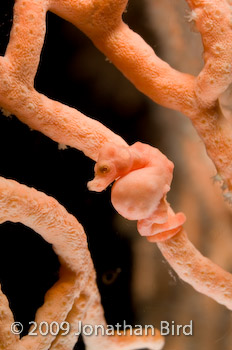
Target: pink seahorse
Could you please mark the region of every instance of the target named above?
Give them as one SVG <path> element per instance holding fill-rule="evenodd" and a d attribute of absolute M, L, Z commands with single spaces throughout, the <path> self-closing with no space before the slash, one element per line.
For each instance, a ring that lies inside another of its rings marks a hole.
<path fill-rule="evenodd" d="M 169 204 L 166 199 L 166 195 L 170 188 L 174 165 L 170 160 L 157 149 L 149 145 L 138 142 L 130 146 L 119 146 L 112 143 L 105 143 L 101 149 L 95 167 L 95 178 L 88 183 L 88 189 L 99 192 L 105 189 L 111 183 L 115 180 L 112 188 L 111 197 L 112 204 L 119 214 L 130 220 L 138 220 L 137 226 L 139 232 L 142 236 L 146 236 L 149 241 L 153 242 L 162 241 L 170 238 L 180 231 L 186 219 L 183 213 L 174 214 Z"/>

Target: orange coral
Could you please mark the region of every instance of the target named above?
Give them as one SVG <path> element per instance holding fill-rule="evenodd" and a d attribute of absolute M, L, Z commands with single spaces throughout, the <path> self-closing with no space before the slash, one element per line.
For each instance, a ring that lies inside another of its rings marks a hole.
<path fill-rule="evenodd" d="M 214 162 L 222 179 L 228 186 L 227 198 L 231 201 L 232 175 L 232 149 L 231 126 L 222 113 L 218 101 L 221 94 L 228 88 L 232 81 L 231 68 L 231 8 L 226 0 L 187 0 L 194 13 L 192 17 L 203 38 L 205 66 L 197 77 L 176 71 L 160 59 L 148 45 L 121 20 L 128 0 L 85 0 L 81 1 L 67 0 L 16 0 L 14 10 L 14 20 L 9 43 L 5 56 L 0 58 L 0 104 L 7 115 L 14 114 L 23 122 L 63 145 L 69 145 L 82 151 L 89 157 L 99 162 L 95 165 L 96 179 L 89 184 L 89 188 L 100 191 L 115 180 L 112 190 L 112 202 L 116 209 L 126 218 L 139 220 L 138 227 L 141 234 L 147 236 L 150 241 L 165 241 L 158 243 L 159 248 L 178 274 L 195 288 L 231 309 L 232 276 L 201 255 L 188 240 L 182 226 L 185 220 L 184 214 L 180 213 L 175 216 L 166 200 L 166 195 L 170 188 L 173 166 L 171 162 L 157 150 L 147 145 L 137 143 L 129 147 L 124 140 L 96 121 L 85 116 L 74 109 L 50 99 L 34 90 L 34 80 L 37 70 L 45 33 L 45 19 L 48 9 L 73 23 L 91 38 L 95 45 L 133 82 L 136 87 L 161 105 L 184 112 L 189 117 L 205 143 L 208 154 Z M 44 305 L 37 311 L 36 320 L 68 320 L 75 330 L 79 318 L 91 322 L 105 323 L 99 295 L 95 282 L 95 274 L 83 229 L 77 221 L 54 199 L 13 181 L 0 178 L 1 197 L 0 221 L 21 222 L 35 230 L 54 246 L 63 266 L 61 270 L 60 279 L 46 295 Z M 5 296 L 0 292 L 0 348 L 9 350 L 13 349 L 72 349 L 76 341 L 73 332 L 65 339 L 59 336 L 55 339 L 52 335 L 30 339 L 28 335 L 21 340 L 9 333 L 9 326 L 13 319 Z M 160 349 L 164 343 L 159 334 L 154 337 L 143 338 L 139 340 L 132 337 L 85 339 L 89 349 L 99 347 L 131 349 L 145 345 L 153 349 Z M 54 311 L 57 304 L 58 310 Z"/>
<path fill-rule="evenodd" d="M 9 43 L 5 57 L 0 59 L 0 68 L 2 79 L 0 86 L 1 95 L 0 102 L 1 106 L 34 129 L 39 130 L 57 142 L 75 147 L 81 150 L 88 156 L 96 160 L 101 143 L 110 141 L 120 145 L 125 144 L 121 139 L 99 124 L 73 109 L 51 100 L 33 90 L 33 83 L 45 34 L 45 15 L 48 9 L 74 24 L 89 36 L 97 47 L 133 82 L 136 87 L 161 105 L 181 111 L 190 118 L 205 144 L 208 153 L 230 190 L 231 186 L 231 149 L 231 126 L 221 113 L 218 103 L 218 99 L 221 93 L 225 91 L 232 81 L 231 76 L 231 10 L 227 0 L 207 1 L 201 0 L 188 2 L 194 12 L 197 27 L 203 37 L 205 66 L 197 78 L 193 76 L 176 71 L 165 62 L 158 58 L 152 49 L 122 21 L 122 15 L 128 0 L 121 0 L 116 2 L 112 0 L 92 0 L 79 2 L 63 0 L 56 1 L 48 0 L 31 1 L 25 0 L 16 0 L 14 12 L 14 22 Z M 92 135 L 91 127 L 96 130 L 95 137 L 91 138 L 91 142 L 86 142 L 88 136 Z M 40 16 L 35 15 L 40 12 Z"/>
<path fill-rule="evenodd" d="M 96 178 L 89 183 L 89 189 L 102 190 L 111 182 L 116 178 L 116 181 L 112 188 L 112 202 L 117 211 L 126 218 L 132 220 L 138 220 L 138 230 L 142 235 L 146 236 L 150 242 L 158 242 L 158 246 L 167 260 L 180 277 L 191 285 L 200 292 L 209 296 L 218 302 L 225 305 L 232 310 L 232 275 L 219 267 L 208 259 L 202 256 L 198 251 L 190 242 L 182 227 L 185 217 L 183 213 L 174 214 L 165 198 L 167 192 L 170 188 L 170 184 L 172 176 L 173 165 L 162 153 L 148 145 L 137 143 L 128 148 L 120 147 L 109 144 L 105 144 L 99 154 L 99 159 L 95 166 Z"/>
<path fill-rule="evenodd" d="M 28 335 L 19 340 L 19 337 L 11 333 L 11 325 L 13 321 L 13 316 L 9 308 L 9 303 L 0 289 L 0 350 L 21 350 L 25 349 L 32 350 L 59 349 L 72 350 L 78 338 L 75 334 L 75 326 L 79 320 L 85 320 L 90 324 L 95 323 L 106 327 L 106 324 L 98 290 L 95 281 L 96 277 L 92 261 L 88 250 L 86 237 L 83 229 L 75 217 L 69 214 L 55 199 L 15 181 L 0 178 L 0 219 L 1 223 L 7 221 L 20 222 L 33 229 L 52 245 L 62 264 L 59 281 L 46 293 L 44 304 L 37 311 L 35 321 L 39 324 L 45 321 L 49 324 L 55 320 L 60 323 L 67 319 L 71 327 L 70 333 L 66 336 L 58 335 L 57 339 L 50 333 L 46 336 L 39 334 L 35 337 Z M 96 342 L 100 342 L 102 347 L 114 349 L 122 344 L 124 349 L 134 349 L 144 343 L 152 349 L 157 350 L 162 348 L 164 342 L 158 332 L 155 336 L 145 336 L 137 338 L 118 336 L 95 339 L 86 337 L 86 342 L 89 349 L 96 349 Z"/>

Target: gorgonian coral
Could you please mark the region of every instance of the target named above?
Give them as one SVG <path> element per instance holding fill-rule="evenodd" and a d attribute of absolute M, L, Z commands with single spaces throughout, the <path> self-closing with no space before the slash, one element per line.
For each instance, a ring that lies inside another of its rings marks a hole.
<path fill-rule="evenodd" d="M 203 38 L 205 66 L 197 77 L 176 71 L 158 57 L 148 45 L 121 20 L 128 0 L 15 0 L 14 17 L 9 43 L 4 57 L 0 57 L 0 104 L 6 115 L 14 114 L 23 122 L 58 142 L 82 150 L 84 154 L 97 162 L 95 166 L 95 179 L 89 183 L 89 189 L 101 191 L 114 181 L 112 189 L 112 202 L 118 213 L 131 220 L 138 220 L 138 231 L 152 242 L 157 242 L 162 253 L 182 279 L 188 282 L 196 289 L 232 309 L 232 276 L 200 254 L 189 241 L 182 226 L 186 218 L 183 213 L 174 214 L 165 198 L 171 184 L 173 165 L 160 151 L 148 145 L 137 143 L 131 146 L 100 123 L 67 106 L 48 98 L 34 89 L 34 80 L 38 66 L 46 29 L 46 12 L 52 11 L 75 25 L 91 38 L 94 43 L 132 82 L 136 87 L 161 105 L 181 111 L 188 116 L 204 141 L 207 151 L 214 163 L 224 183 L 225 196 L 231 201 L 232 176 L 231 157 L 232 152 L 231 126 L 221 111 L 218 99 L 232 82 L 231 67 L 231 8 L 226 0 L 206 1 L 202 0 L 188 1 L 193 13 L 192 17 Z M 95 280 L 95 273 L 88 249 L 85 234 L 80 224 L 54 199 L 14 181 L 0 178 L 0 221 L 21 222 L 33 229 L 52 244 L 62 264 L 60 279 L 45 296 L 45 302 L 36 315 L 36 321 L 45 320 L 49 322 L 67 320 L 73 327 L 73 331 L 66 338 L 50 336 L 32 338 L 28 335 L 21 340 L 9 332 L 13 317 L 4 294 L 0 293 L 0 349 L 72 349 L 76 342 L 74 331 L 79 320 L 106 325 Z M 156 336 L 137 339 L 136 337 L 84 338 L 88 349 L 104 348 L 115 349 L 132 349 L 146 346 L 152 349 L 161 349 L 164 341 L 157 332 Z"/>

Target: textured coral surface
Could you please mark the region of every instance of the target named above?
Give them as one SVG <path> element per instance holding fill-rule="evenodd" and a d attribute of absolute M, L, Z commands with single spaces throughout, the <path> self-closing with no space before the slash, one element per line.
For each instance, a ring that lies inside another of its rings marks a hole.
<path fill-rule="evenodd" d="M 216 170 L 209 164 L 197 137 L 187 122 L 178 115 L 164 109 L 159 117 L 159 110 L 140 94 L 117 72 L 79 31 L 50 13 L 46 24 L 47 9 L 69 21 L 86 34 L 107 57 L 138 89 L 163 106 L 182 112 L 190 118 L 219 174 L 214 179 L 220 183 L 225 199 L 231 202 L 231 128 L 230 123 L 231 43 L 231 10 L 228 1 L 188 1 L 191 11 L 186 17 L 185 2 L 162 0 L 140 2 L 131 0 L 125 21 L 161 51 L 157 53 L 120 19 L 128 1 L 68 1 L 16 0 L 14 8 L 14 17 L 9 44 L 5 29 L 10 28 L 11 3 L 4 4 L 2 13 L 8 15 L 2 21 L 2 50 L 0 60 L 0 103 L 4 117 L 14 115 L 29 127 L 22 125 L 14 118 L 2 119 L 1 137 L 2 155 L 0 189 L 0 216 L 3 241 L 1 255 L 2 267 L 8 261 L 10 267 L 1 269 L 2 291 L 0 298 L 0 349 L 73 349 L 77 340 L 74 335 L 79 319 L 88 324 L 102 324 L 107 327 L 96 282 L 95 270 L 89 253 L 85 233 L 75 217 L 79 218 L 87 231 L 90 249 L 98 275 L 98 282 L 108 324 L 115 324 L 120 320 L 155 324 L 159 329 L 159 321 L 172 317 L 187 324 L 193 318 L 196 331 L 193 337 L 170 337 L 166 339 L 166 349 L 199 348 L 230 349 L 229 323 L 228 313 L 214 302 L 202 298 L 175 279 L 174 286 L 170 286 L 169 269 L 159 264 L 156 246 L 139 237 L 133 222 L 125 221 L 110 208 L 110 191 L 113 207 L 126 219 L 138 221 L 137 230 L 151 242 L 158 242 L 157 246 L 177 274 L 197 290 L 231 309 L 232 280 L 230 274 L 210 260 L 230 271 L 230 209 L 226 207 L 219 190 L 209 180 Z M 138 349 L 145 346 L 154 349 L 162 349 L 164 341 L 157 332 L 156 337 L 83 337 L 87 349 Z M 37 322 L 68 321 L 74 329 L 67 337 L 41 336 L 32 338 L 27 336 L 28 324 L 34 317 Z M 187 21 L 194 22 L 202 37 L 205 64 L 200 68 L 200 59 L 192 60 L 200 46 L 197 40 L 195 50 L 185 31 Z M 9 331 L 14 318 L 25 323 L 24 337 L 20 340 Z M 89 189 L 100 192 L 115 181 L 111 188 L 99 195 L 87 192 L 86 182 L 93 177 L 92 165 L 76 148 L 95 161 L 95 177 L 88 185 Z M 172 179 L 173 164 L 168 158 L 175 162 L 178 177 L 168 198 L 178 213 L 174 214 L 166 198 Z M 201 326 L 203 319 L 210 323 L 219 340 L 214 341 Z M 201 255 L 190 241 L 182 226 L 187 216 L 185 227 L 191 240 L 209 259 Z M 164 29 L 165 13 L 173 19 Z M 220 318 L 224 321 L 220 331 L 215 320 Z M 40 59 L 47 27 L 45 46 Z M 41 192 L 48 193 L 57 199 L 48 196 Z M 10 300 L 11 312 L 6 297 Z M 4 178 L 15 178 L 17 182 Z M 51 245 L 57 255 L 52 254 Z"/>

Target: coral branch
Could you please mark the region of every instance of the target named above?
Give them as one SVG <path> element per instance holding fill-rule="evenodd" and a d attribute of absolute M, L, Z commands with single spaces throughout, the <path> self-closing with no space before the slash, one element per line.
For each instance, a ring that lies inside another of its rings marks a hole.
<path fill-rule="evenodd" d="M 110 7 L 110 1 L 91 1 L 92 4 L 96 3 L 98 7 L 109 7 L 108 21 L 102 15 L 102 11 L 98 11 L 94 14 L 96 18 L 94 26 L 87 19 L 91 15 L 93 11 L 91 6 L 89 6 L 89 13 L 85 14 L 86 18 L 85 21 L 79 19 L 80 14 L 75 18 L 71 10 L 73 4 L 62 0 L 52 4 L 51 10 L 72 23 L 79 28 L 91 38 L 96 46 L 102 51 L 111 62 L 115 64 L 132 83 L 140 90 L 158 103 L 167 107 L 179 110 L 188 110 L 194 108 L 194 97 L 193 92 L 195 80 L 193 76 L 179 72 L 170 67 L 167 63 L 157 57 L 152 48 L 137 34 L 130 29 L 121 19 L 123 8 L 120 1 L 115 2 L 114 7 Z M 115 12 L 114 9 L 115 5 L 120 11 Z M 66 11 L 69 3 L 70 10 Z M 122 2 L 127 3 L 125 0 Z"/>
<path fill-rule="evenodd" d="M 50 324 L 55 321 L 61 324 L 66 318 L 68 313 L 74 304 L 75 298 L 79 295 L 80 291 L 80 281 L 77 275 L 68 269 L 66 268 L 61 269 L 60 278 L 58 282 L 46 293 L 45 298 L 44 304 L 36 311 L 35 321 L 38 326 L 43 322 Z M 55 338 L 54 333 L 53 336 L 50 332 L 45 336 L 38 332 L 38 334 L 36 337 L 29 334 L 21 339 L 21 344 L 28 350 L 43 350 L 50 349 L 50 347 Z M 34 324 L 29 331 L 30 332 L 34 328 Z M 79 339 L 76 337 L 76 341 Z"/>
<path fill-rule="evenodd" d="M 194 18 L 197 28 L 201 34 L 204 47 L 204 57 L 205 63 L 204 67 L 198 76 L 196 82 L 196 93 L 201 105 L 205 107 L 212 106 L 219 97 L 226 89 L 232 81 L 232 64 L 231 66 L 232 56 L 231 42 L 232 40 L 232 24 L 231 19 L 232 17 L 231 8 L 226 0 L 215 0 L 211 1 L 199 0 L 186 0 L 194 13 Z"/>
<path fill-rule="evenodd" d="M 101 190 L 108 186 L 110 182 L 116 179 L 116 181 L 112 188 L 112 203 L 117 211 L 123 216 L 130 220 L 138 220 L 138 230 L 140 234 L 146 236 L 150 242 L 158 242 L 158 246 L 165 257 L 174 269 L 182 279 L 190 284 L 198 291 L 209 296 L 218 302 L 232 309 L 232 275 L 201 255 L 195 247 L 191 244 L 183 230 L 182 226 L 186 218 L 183 213 L 174 214 L 167 202 L 165 198 L 171 182 L 173 166 L 171 162 L 160 152 L 150 146 L 137 143 L 127 149 L 108 144 L 104 145 L 99 154 L 99 158 L 95 168 L 95 179 L 88 184 L 89 188 L 95 190 Z M 155 173 L 156 177 L 151 173 L 147 176 L 146 171 L 151 169 L 155 166 Z M 118 188 L 115 199 L 115 187 L 118 186 Z M 140 176 L 133 175 L 138 171 Z"/>
<path fill-rule="evenodd" d="M 184 230 L 181 230 L 176 236 L 164 242 L 159 242 L 158 246 L 164 256 L 172 267 L 182 279 L 194 287 L 197 291 L 210 297 L 219 303 L 225 305 L 228 309 L 232 310 L 232 275 L 221 268 L 205 257 L 201 255 L 199 251 L 195 248 L 189 240 Z"/>
<path fill-rule="evenodd" d="M 53 342 L 50 349 L 53 350 L 57 349 L 62 350 L 73 350 L 78 338 L 77 334 L 79 334 L 81 330 L 79 328 L 79 322 L 82 322 L 85 316 L 87 310 L 89 306 L 90 301 L 94 296 L 93 291 L 96 288 L 93 288 L 90 294 L 87 294 L 87 290 L 90 289 L 88 283 L 86 287 L 84 292 L 80 294 L 80 296 L 75 300 L 72 308 L 68 314 L 66 320 L 70 326 L 70 331 L 65 337 L 59 334 Z M 94 279 L 89 282 L 95 282 L 95 275 Z"/>
<path fill-rule="evenodd" d="M 208 153 L 216 166 L 217 170 L 228 184 L 228 189 L 232 191 L 232 170 L 230 166 L 232 162 L 232 136 L 231 127 L 220 113 L 216 100 L 232 81 L 231 68 L 231 60 L 232 52 L 230 48 L 231 36 L 231 19 L 230 8 L 226 0 L 210 1 L 188 1 L 195 14 L 194 18 L 202 35 L 205 51 L 205 66 L 197 78 L 177 71 L 156 56 L 155 52 L 145 43 L 143 39 L 122 22 L 122 15 L 127 4 L 127 0 L 114 1 L 92 0 L 79 2 L 62 0 L 56 1 L 41 0 L 39 1 L 17 0 L 14 11 L 14 23 L 10 40 L 5 57 L 0 59 L 0 71 L 2 78 L 0 85 L 0 105 L 32 128 L 40 131 L 54 140 L 65 145 L 69 145 L 81 150 L 92 159 L 96 160 L 101 145 L 106 142 L 113 142 L 119 145 L 125 145 L 124 141 L 97 122 L 92 120 L 75 110 L 50 100 L 34 91 L 33 82 L 37 68 L 45 31 L 45 14 L 48 9 L 73 23 L 90 37 L 98 48 L 111 60 L 136 87 L 158 103 L 170 108 L 180 110 L 190 118 L 205 144 Z"/>
<path fill-rule="evenodd" d="M 138 220 L 138 231 L 152 242 L 157 242 L 161 251 L 181 278 L 192 285 L 195 289 L 232 309 L 232 276 L 200 254 L 189 241 L 182 228 L 185 218 L 183 213 L 174 214 L 166 200 L 172 179 L 173 164 L 155 148 L 139 143 L 128 146 L 125 141 L 102 125 L 72 108 L 51 100 L 34 90 L 34 80 L 38 66 L 46 28 L 46 12 L 50 10 L 74 24 L 90 37 L 94 43 L 123 73 L 137 88 L 159 104 L 183 112 L 191 119 L 219 173 L 221 179 L 227 183 L 229 191 L 224 194 L 227 199 L 232 202 L 232 137 L 231 126 L 221 112 L 218 99 L 232 82 L 231 65 L 232 53 L 231 8 L 226 0 L 187 0 L 193 12 L 192 16 L 203 39 L 205 66 L 197 77 L 179 72 L 160 59 L 148 45 L 121 20 L 128 0 L 16 0 L 14 10 L 14 22 L 5 57 L 0 57 L 0 105 L 9 113 L 15 114 L 21 121 L 38 130 L 61 144 L 75 147 L 97 162 L 95 169 L 95 179 L 88 184 L 91 190 L 101 191 L 115 180 L 112 190 L 112 203 L 119 213 L 130 220 Z M 72 331 L 65 339 L 59 334 L 57 338 L 51 335 L 32 338 L 28 335 L 21 340 L 8 332 L 13 319 L 6 297 L 0 292 L 0 350 L 21 350 L 72 349 L 77 339 L 76 332 L 79 320 L 92 324 L 101 324 L 107 327 L 96 283 L 95 273 L 83 227 L 54 199 L 14 181 L 0 178 L 0 221 L 20 222 L 34 230 L 52 245 L 62 264 L 59 281 L 46 293 L 44 305 L 36 312 L 36 322 L 47 320 L 47 322 L 67 320 L 72 325 Z M 112 350 L 121 349 L 137 349 L 145 346 L 151 349 L 162 349 L 163 338 L 158 335 L 138 338 L 134 336 L 84 337 L 88 349 L 93 350 L 105 348 Z M 223 190 L 228 189 L 224 183 Z"/>
<path fill-rule="evenodd" d="M 70 325 L 72 331 L 66 337 L 58 336 L 52 345 L 51 350 L 59 349 L 60 350 L 72 350 L 77 340 L 75 333 L 80 332 L 79 325 L 79 321 L 82 321 L 83 326 L 87 325 L 94 328 L 94 325 L 103 326 L 106 333 L 107 325 L 104 316 L 104 311 L 101 305 L 101 298 L 95 282 L 95 275 L 90 275 L 89 280 L 84 291 L 74 303 L 73 307 L 66 319 L 66 320 Z M 155 330 L 155 335 L 147 334 L 139 336 L 128 334 L 125 335 L 123 330 L 120 335 L 117 334 L 109 336 L 101 334 L 101 329 L 97 335 L 94 334 L 87 336 L 83 333 L 83 338 L 87 349 L 90 350 L 104 349 L 115 350 L 119 349 L 130 350 L 140 349 L 145 346 L 151 350 L 159 350 L 163 348 L 164 343 L 164 339 L 158 330 Z"/>
<path fill-rule="evenodd" d="M 10 221 L 22 223 L 33 229 L 52 245 L 62 264 L 59 281 L 46 293 L 44 303 L 36 313 L 35 321 L 39 324 L 43 321 L 50 324 L 54 321 L 60 323 L 66 320 L 70 322 L 71 332 L 67 337 L 58 336 L 55 340 L 55 335 L 50 333 L 46 336 L 39 334 L 35 337 L 28 335 L 20 340 L 10 334 L 10 326 L 13 320 L 13 316 L 10 310 L 6 297 L 0 292 L 0 325 L 2 325 L 0 332 L 0 344 L 4 350 L 13 350 L 13 345 L 18 350 L 32 350 L 63 349 L 72 349 L 78 338 L 75 332 L 79 320 L 86 319 L 87 324 L 102 324 L 106 328 L 106 323 L 99 293 L 96 284 L 96 275 L 87 245 L 86 237 L 82 227 L 75 218 L 66 211 L 55 199 L 35 190 L 11 180 L 0 178 L 0 222 Z M 163 339 L 158 335 L 145 337 L 100 337 L 94 340 L 94 344 L 99 341 L 103 349 L 116 348 L 120 345 L 124 349 L 138 348 L 145 345 L 152 349 L 161 349 L 163 345 Z M 86 342 L 89 349 L 94 349 L 91 340 L 86 336 Z M 2 330 L 5 334 L 1 336 Z"/>
<path fill-rule="evenodd" d="M 37 69 L 44 39 L 45 29 L 45 17 L 49 2 L 45 0 L 17 0 L 14 9 L 14 24 L 11 33 L 10 39 L 5 56 L 0 58 L 0 72 L 1 76 L 0 87 L 0 104 L 4 109 L 17 116 L 20 120 L 28 125 L 33 129 L 40 131 L 55 141 L 67 145 L 74 147 L 82 151 L 89 157 L 96 160 L 98 155 L 98 151 L 103 142 L 114 142 L 120 145 L 126 145 L 125 141 L 98 122 L 85 116 L 81 113 L 74 109 L 52 100 L 34 90 L 34 79 Z"/>
<path fill-rule="evenodd" d="M 174 69 L 167 63 L 160 59 L 149 45 L 137 34 L 130 29 L 127 25 L 122 22 L 115 32 L 110 32 L 106 38 L 97 39 L 93 38 L 94 43 L 125 76 L 142 92 L 158 103 L 166 107 L 185 112 L 195 108 L 194 91 L 195 78 L 191 75 L 179 72 Z"/>
<path fill-rule="evenodd" d="M 118 2 L 118 12 L 112 9 L 107 22 L 103 15 L 104 10 L 110 2 L 93 1 L 89 2 L 89 16 L 94 16 L 95 22 L 92 26 L 85 20 L 80 21 L 78 16 L 75 20 L 71 11 L 67 11 L 68 3 L 63 1 L 53 5 L 51 10 L 73 23 L 90 37 L 94 43 L 121 71 L 136 87 L 155 101 L 163 106 L 178 110 L 184 113 L 192 120 L 194 125 L 205 144 L 207 152 L 213 161 L 218 171 L 227 183 L 230 190 L 232 189 L 232 171 L 230 165 L 232 161 L 232 146 L 231 141 L 232 137 L 231 126 L 221 114 L 218 108 L 217 99 L 224 90 L 228 87 L 232 80 L 231 69 L 231 58 L 232 52 L 230 46 L 231 39 L 230 10 L 228 3 L 224 0 L 216 1 L 205 1 L 189 2 L 196 13 L 195 17 L 206 48 L 205 57 L 206 64 L 202 71 L 197 78 L 177 71 L 172 68 L 165 62 L 158 58 L 152 49 L 145 43 L 143 39 L 124 24 L 121 19 L 123 7 Z M 93 12 L 92 3 L 97 4 L 98 11 Z M 97 23 L 106 23 L 107 24 L 97 27 Z M 221 20 L 225 14 L 225 22 Z M 87 12 L 83 15 L 88 16 Z"/>
<path fill-rule="evenodd" d="M 20 84 L 16 86 L 14 90 L 6 90 L 0 97 L 0 104 L 6 109 L 17 116 L 20 120 L 31 127 L 32 129 L 40 131 L 55 141 L 78 149 L 84 152 L 86 156 L 90 157 L 92 159 L 97 160 L 99 150 L 104 142 L 113 142 L 119 145 L 126 145 L 126 142 L 122 138 L 115 134 L 97 121 L 87 117 L 75 109 L 62 104 L 56 101 L 52 101 L 45 96 L 33 90 L 30 91 Z M 5 81 L 9 81 L 8 76 Z"/>
<path fill-rule="evenodd" d="M 24 85 L 25 85 L 30 89 L 33 85 L 39 62 L 41 50 L 43 45 L 46 28 L 46 14 L 48 7 L 48 0 L 38 0 L 26 1 L 16 0 L 14 7 L 14 11 L 13 26 L 10 35 L 10 39 L 5 56 L 5 57 L 9 63 L 9 69 L 14 77 L 16 79 Z"/>
<path fill-rule="evenodd" d="M 26 349 L 24 347 L 20 345 L 19 336 L 12 333 L 11 330 L 11 326 L 14 321 L 13 315 L 9 307 L 9 303 L 6 297 L 2 292 L 0 287 L 0 350 L 22 350 Z"/>
<path fill-rule="evenodd" d="M 232 134 L 231 123 L 223 116 L 219 107 L 218 103 L 212 108 L 207 110 L 201 111 L 196 111 L 195 115 L 192 116 L 192 122 L 195 128 L 201 136 L 203 140 L 206 147 L 207 153 L 213 161 L 218 173 L 220 174 L 224 182 L 228 185 L 228 188 L 231 192 L 232 188 L 232 151 Z"/>
<path fill-rule="evenodd" d="M 60 279 L 46 294 L 44 305 L 37 311 L 36 318 L 36 322 L 46 321 L 50 323 L 55 320 L 58 322 L 64 321 L 68 313 L 71 309 L 75 299 L 85 287 L 90 273 L 94 274 L 94 269 L 88 248 L 85 234 L 82 227 L 75 218 L 71 215 L 54 199 L 32 188 L 29 188 L 14 181 L 0 178 L 0 202 L 1 206 L 0 213 L 0 219 L 1 223 L 7 221 L 20 222 L 33 229 L 43 237 L 48 242 L 53 245 L 53 249 L 57 253 L 64 268 L 62 268 Z M 49 348 L 54 337 L 50 334 L 46 337 L 39 335 L 37 337 L 25 336 L 22 342 L 26 349 L 34 349 L 36 343 L 36 348 L 43 350 Z"/>
<path fill-rule="evenodd" d="M 84 269 L 85 263 L 93 266 L 90 259 L 90 254 L 88 250 L 87 241 L 82 227 L 73 215 L 68 213 L 55 199 L 24 185 L 20 184 L 13 180 L 7 180 L 1 177 L 0 180 L 0 202 L 1 206 L 0 213 L 0 223 L 7 221 L 20 222 L 34 230 L 38 233 L 49 243 L 53 245 L 53 249 L 59 257 L 61 261 L 64 261 L 71 270 L 77 274 L 81 273 L 80 279 L 84 284 L 89 272 L 86 266 Z"/>

